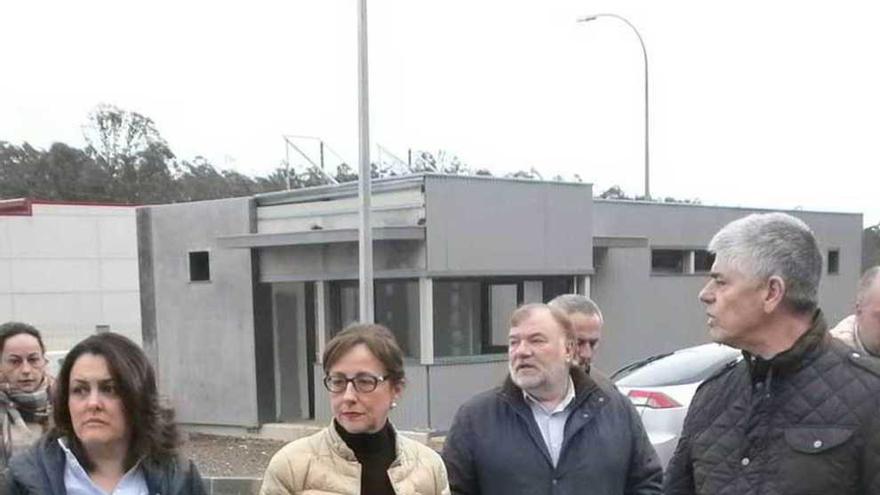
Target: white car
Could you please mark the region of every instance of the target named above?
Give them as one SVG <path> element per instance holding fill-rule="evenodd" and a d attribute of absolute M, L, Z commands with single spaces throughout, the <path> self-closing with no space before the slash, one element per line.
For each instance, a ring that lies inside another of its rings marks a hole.
<path fill-rule="evenodd" d="M 675 450 L 688 408 L 699 385 L 706 379 L 723 368 L 743 358 L 739 350 L 720 344 L 711 343 L 654 356 L 631 364 L 619 370 L 611 377 L 622 393 L 628 396 L 638 411 L 651 442 L 657 452 L 664 470 Z"/>

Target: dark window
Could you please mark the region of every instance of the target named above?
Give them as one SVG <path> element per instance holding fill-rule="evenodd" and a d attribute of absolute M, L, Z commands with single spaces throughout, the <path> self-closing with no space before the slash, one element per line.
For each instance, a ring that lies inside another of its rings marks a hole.
<path fill-rule="evenodd" d="M 833 249 L 828 251 L 827 268 L 827 274 L 839 274 L 839 264 L 840 254 L 838 249 Z"/>
<path fill-rule="evenodd" d="M 189 252 L 189 259 L 190 281 L 210 281 L 210 267 L 209 252 L 205 251 Z"/>
<path fill-rule="evenodd" d="M 433 286 L 434 324 L 434 352 L 437 357 L 447 357 L 502 353 L 506 352 L 510 315 L 518 305 L 528 302 L 547 302 L 558 295 L 571 292 L 573 277 L 547 277 L 527 279 L 504 278 L 455 280 L 434 280 Z"/>
<path fill-rule="evenodd" d="M 391 330 L 405 356 L 418 358 L 420 342 L 419 337 L 419 303 L 418 282 L 414 280 L 376 280 L 374 284 L 374 314 L 376 323 L 383 325 Z M 331 322 L 330 337 L 334 336 L 347 326 L 359 322 L 359 286 L 357 281 L 338 281 L 330 284 L 330 302 Z"/>
<path fill-rule="evenodd" d="M 706 272 L 710 272 L 715 259 L 715 255 L 706 250 L 700 250 L 694 250 L 694 273 Z"/>
<path fill-rule="evenodd" d="M 664 249 L 653 249 L 651 254 L 652 256 L 651 263 L 652 272 L 657 273 L 684 273 L 685 259 L 686 251 L 682 250 Z"/>

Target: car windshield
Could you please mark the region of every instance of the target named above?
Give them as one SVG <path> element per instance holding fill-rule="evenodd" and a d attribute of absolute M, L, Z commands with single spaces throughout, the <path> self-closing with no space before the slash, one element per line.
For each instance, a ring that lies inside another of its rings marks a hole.
<path fill-rule="evenodd" d="M 679 385 L 700 382 L 713 374 L 729 363 L 734 362 L 742 355 L 735 349 L 726 346 L 715 344 L 709 344 L 681 350 L 673 353 L 657 355 L 635 363 L 623 368 L 613 375 L 613 379 L 618 386 L 631 387 L 649 387 Z"/>

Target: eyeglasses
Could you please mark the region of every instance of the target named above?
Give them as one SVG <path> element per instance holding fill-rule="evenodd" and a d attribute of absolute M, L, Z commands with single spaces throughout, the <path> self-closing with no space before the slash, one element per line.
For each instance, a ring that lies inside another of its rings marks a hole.
<path fill-rule="evenodd" d="M 349 378 L 342 374 L 331 374 L 324 377 L 323 383 L 326 389 L 332 393 L 343 393 L 347 389 L 348 383 L 352 383 L 355 390 L 360 393 L 369 393 L 374 391 L 380 383 L 385 381 L 388 378 L 384 376 L 378 376 L 366 373 L 359 373 L 353 377 Z"/>

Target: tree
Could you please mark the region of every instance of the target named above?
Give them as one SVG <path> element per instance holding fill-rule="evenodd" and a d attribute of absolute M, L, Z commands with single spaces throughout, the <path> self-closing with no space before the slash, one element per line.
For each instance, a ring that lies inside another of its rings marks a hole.
<path fill-rule="evenodd" d="M 108 104 L 100 104 L 89 114 L 87 122 L 83 129 L 84 138 L 88 144 L 86 151 L 106 172 L 110 179 L 111 193 L 117 200 L 133 203 L 154 202 L 165 202 L 173 199 L 175 195 L 168 189 L 172 182 L 169 164 L 174 159 L 174 155 L 167 143 L 161 136 L 152 119 L 135 112 L 127 111 Z"/>

